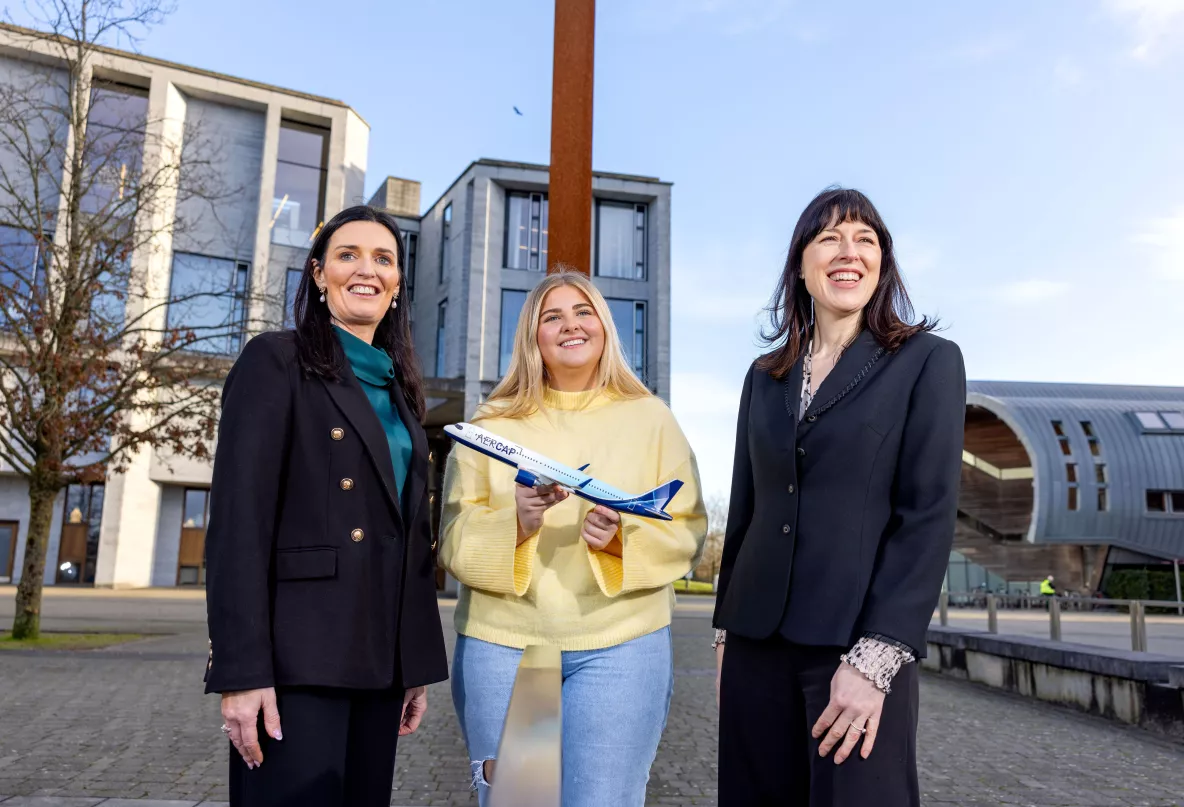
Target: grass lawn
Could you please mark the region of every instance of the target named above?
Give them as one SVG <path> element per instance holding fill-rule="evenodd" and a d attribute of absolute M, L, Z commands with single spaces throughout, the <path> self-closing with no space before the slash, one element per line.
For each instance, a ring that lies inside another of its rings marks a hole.
<path fill-rule="evenodd" d="M 706 582 L 694 581 L 688 581 L 684 579 L 680 579 L 673 584 L 675 591 L 684 593 L 695 594 L 705 594 L 709 595 L 714 593 L 711 583 Z"/>
<path fill-rule="evenodd" d="M 9 631 L 0 632 L 0 652 L 11 649 L 77 650 L 96 649 L 133 641 L 143 638 L 140 634 L 68 633 L 51 633 L 43 632 L 39 638 L 34 640 L 13 640 Z"/>

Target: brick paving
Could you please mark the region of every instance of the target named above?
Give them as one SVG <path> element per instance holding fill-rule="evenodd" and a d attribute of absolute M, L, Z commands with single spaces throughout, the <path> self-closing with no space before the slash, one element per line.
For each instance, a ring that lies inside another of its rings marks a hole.
<path fill-rule="evenodd" d="M 205 633 L 191 629 L 179 635 L 153 638 L 107 651 L 61 653 L 0 651 L 0 795 L 0 807 L 116 807 L 131 798 L 136 807 L 189 807 L 226 801 L 226 757 L 216 699 L 201 694 Z M 1184 807 L 1184 745 L 1088 716 L 973 685 L 927 675 L 922 678 L 921 777 L 925 805 L 1077 807 L 1109 806 Z M 668 726 L 651 778 L 648 803 L 658 805 L 716 805 L 716 724 L 708 610 L 692 607 L 681 611 L 674 625 L 676 687 Z M 401 742 L 392 797 L 393 805 L 471 805 L 467 762 L 446 684 L 432 688 L 428 718 L 417 735 Z M 451 608 L 445 608 L 445 624 L 451 623 Z"/>

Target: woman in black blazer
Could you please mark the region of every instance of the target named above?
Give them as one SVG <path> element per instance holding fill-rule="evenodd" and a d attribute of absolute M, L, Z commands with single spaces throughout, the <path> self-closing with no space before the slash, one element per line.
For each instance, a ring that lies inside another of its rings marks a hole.
<path fill-rule="evenodd" d="M 247 344 L 225 381 L 206 547 L 210 655 L 206 674 L 207 692 L 222 693 L 223 730 L 230 739 L 230 796 L 232 805 L 388 806 L 397 738 L 415 731 L 426 708 L 425 685 L 446 679 L 446 659 L 434 583 L 434 545 L 430 531 L 423 384 L 411 343 L 408 309 L 397 304 L 405 285 L 403 240 L 395 221 L 385 214 L 361 205 L 343 211 L 322 227 L 311 247 L 295 299 L 295 332 L 262 333 Z"/>
<path fill-rule="evenodd" d="M 719 799 L 722 807 L 749 805 L 807 805 L 811 807 L 919 805 L 916 765 L 917 677 L 915 660 L 925 654 L 925 634 L 947 564 L 955 525 L 965 406 L 965 375 L 959 347 L 930 333 L 934 323 L 908 324 L 913 314 L 893 253 L 891 236 L 870 200 L 856 190 L 827 190 L 814 199 L 798 221 L 773 309 L 772 351 L 755 361 L 745 380 L 739 411 L 732 489 L 715 613 L 720 705 Z"/>

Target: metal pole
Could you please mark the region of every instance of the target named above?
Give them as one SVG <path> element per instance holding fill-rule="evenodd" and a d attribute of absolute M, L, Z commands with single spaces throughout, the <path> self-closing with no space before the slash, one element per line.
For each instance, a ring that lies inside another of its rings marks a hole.
<path fill-rule="evenodd" d="M 997 599 L 995 594 L 987 594 L 987 600 L 988 622 L 988 631 L 992 634 L 998 633 L 997 616 Z"/>
<path fill-rule="evenodd" d="M 1050 639 L 1053 641 L 1061 641 L 1061 615 L 1060 602 L 1058 597 L 1055 595 L 1049 598 L 1050 632 Z"/>
<path fill-rule="evenodd" d="M 939 604 L 939 617 L 940 625 L 944 627 L 948 625 L 948 614 L 949 594 L 946 590 L 940 593 Z"/>
<path fill-rule="evenodd" d="M 1176 558 L 1173 562 L 1175 577 L 1176 592 L 1178 605 L 1178 615 L 1184 615 L 1184 597 L 1182 597 L 1181 577 L 1180 566 L 1180 560 Z"/>
<path fill-rule="evenodd" d="M 593 92 L 595 37 L 595 0 L 555 0 L 551 142 L 551 162 L 549 179 L 547 255 L 548 272 L 554 271 L 557 263 L 564 263 L 589 276 L 591 267 Z"/>
<path fill-rule="evenodd" d="M 1146 652 L 1147 648 L 1147 642 L 1143 603 L 1139 601 L 1132 601 L 1130 605 L 1131 634 L 1132 650 L 1136 652 Z"/>

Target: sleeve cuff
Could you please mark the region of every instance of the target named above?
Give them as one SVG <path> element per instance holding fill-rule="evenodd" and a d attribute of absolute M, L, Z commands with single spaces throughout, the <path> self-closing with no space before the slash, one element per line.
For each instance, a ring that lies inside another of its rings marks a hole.
<path fill-rule="evenodd" d="M 913 653 L 892 640 L 885 641 L 865 635 L 857 641 L 850 651 L 842 656 L 841 660 L 855 668 L 886 694 L 891 691 L 891 682 L 903 665 L 915 661 Z"/>

